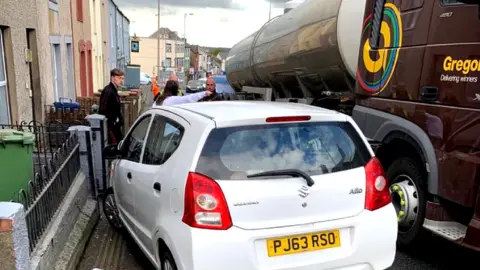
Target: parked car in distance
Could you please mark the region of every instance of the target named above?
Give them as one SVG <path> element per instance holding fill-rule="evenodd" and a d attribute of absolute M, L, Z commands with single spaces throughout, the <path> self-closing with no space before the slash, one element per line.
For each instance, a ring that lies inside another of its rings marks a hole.
<path fill-rule="evenodd" d="M 187 94 L 194 93 L 198 92 L 206 90 L 205 89 L 205 83 L 204 81 L 196 80 L 190 80 L 187 85 L 186 90 L 186 92 Z"/>
<path fill-rule="evenodd" d="M 152 78 L 147 74 L 143 72 L 140 72 L 140 84 L 143 85 L 147 85 L 151 84 Z"/>
<path fill-rule="evenodd" d="M 211 270 L 292 269 L 299 270 L 324 269 L 385 269 L 391 266 L 395 257 L 397 233 L 397 216 L 391 201 L 385 173 L 367 140 L 351 117 L 340 113 L 302 104 L 242 101 L 195 102 L 172 106 L 154 106 L 139 117 L 120 144 L 106 147 L 104 151 L 105 158 L 113 160 L 110 176 L 113 184 L 104 197 L 104 210 L 110 224 L 119 230 L 126 229 L 158 270 Z"/>
<path fill-rule="evenodd" d="M 226 78 L 226 76 L 223 76 L 220 75 L 216 76 L 212 76 L 212 77 L 216 83 L 216 87 L 217 93 L 228 94 L 234 95 L 235 93 L 234 89 L 231 87 Z"/>

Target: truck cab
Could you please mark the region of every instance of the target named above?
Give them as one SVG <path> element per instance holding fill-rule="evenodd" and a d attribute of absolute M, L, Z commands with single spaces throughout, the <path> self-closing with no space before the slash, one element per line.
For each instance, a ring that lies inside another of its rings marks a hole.
<path fill-rule="evenodd" d="M 480 14 L 479 4 L 470 4 L 466 1 L 446 0 L 424 1 L 380 1 L 369 0 L 366 4 L 356 80 L 356 105 L 353 110 L 353 117 L 367 137 L 383 143 L 378 149 L 377 154 L 387 172 L 391 186 L 392 199 L 397 207 L 399 226 L 398 244 L 409 245 L 417 239 L 422 227 L 452 241 L 474 249 L 480 249 L 480 81 Z"/>

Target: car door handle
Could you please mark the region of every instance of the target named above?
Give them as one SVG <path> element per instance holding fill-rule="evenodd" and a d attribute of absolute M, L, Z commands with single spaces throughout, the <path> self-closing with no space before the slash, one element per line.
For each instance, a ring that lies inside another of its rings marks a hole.
<path fill-rule="evenodd" d="M 161 190 L 161 184 L 157 182 L 155 182 L 153 186 L 154 189 L 160 192 Z"/>
<path fill-rule="evenodd" d="M 132 175 L 131 172 L 128 172 L 127 174 L 127 178 L 130 179 L 132 179 Z"/>

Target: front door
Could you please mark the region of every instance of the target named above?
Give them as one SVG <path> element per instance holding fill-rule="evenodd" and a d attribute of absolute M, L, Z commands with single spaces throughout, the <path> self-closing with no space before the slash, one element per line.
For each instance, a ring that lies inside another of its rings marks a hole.
<path fill-rule="evenodd" d="M 135 217 L 134 194 L 132 188 L 132 184 L 139 180 L 141 177 L 140 163 L 145 139 L 152 115 L 147 115 L 136 121 L 136 122 L 126 137 L 122 146 L 124 150 L 121 160 L 117 163 L 114 181 L 113 183 L 116 200 L 121 216 L 125 224 L 130 230 L 130 231 L 135 234 L 134 215 Z"/>
<path fill-rule="evenodd" d="M 415 121 L 425 129 L 435 147 L 439 171 L 439 191 L 441 196 L 464 206 L 473 206 L 477 192 L 473 192 L 478 184 L 480 160 L 480 140 L 478 134 L 480 134 L 480 22 L 478 5 L 468 5 L 456 0 L 434 0 L 433 9 L 428 37 L 428 45 L 425 50 L 424 62 L 418 98 L 423 105 L 417 107 Z"/>
<path fill-rule="evenodd" d="M 169 212 L 174 211 L 172 204 L 169 199 L 176 197 L 170 197 L 173 188 L 171 185 L 173 170 L 187 168 L 181 165 L 185 160 L 180 159 L 181 155 L 175 152 L 179 146 L 184 133 L 184 126 L 189 124 L 185 120 L 174 115 L 170 115 L 166 116 L 166 112 L 161 113 L 165 115 L 155 115 L 148 135 L 142 162 L 142 170 L 145 175 L 141 180 L 134 183 L 134 189 L 136 216 L 137 233 L 140 240 L 146 249 L 151 253 L 153 259 L 155 252 L 155 241 L 154 237 L 159 221 L 168 216 Z"/>

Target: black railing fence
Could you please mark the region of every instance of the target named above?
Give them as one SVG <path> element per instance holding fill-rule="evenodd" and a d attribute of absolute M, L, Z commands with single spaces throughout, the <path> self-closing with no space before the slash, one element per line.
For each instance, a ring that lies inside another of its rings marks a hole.
<path fill-rule="evenodd" d="M 47 228 L 62 202 L 71 185 L 81 168 L 80 163 L 80 156 L 79 143 L 77 134 L 68 132 L 69 126 L 57 122 L 53 122 L 45 125 L 36 122 L 22 123 L 11 125 L 0 125 L 0 129 L 11 129 L 33 133 L 34 137 L 34 141 L 32 157 L 33 169 L 33 177 L 24 188 L 18 191 L 11 200 L 15 202 L 22 203 L 25 207 L 28 232 L 30 244 L 30 251 L 33 251 L 37 243 Z"/>

